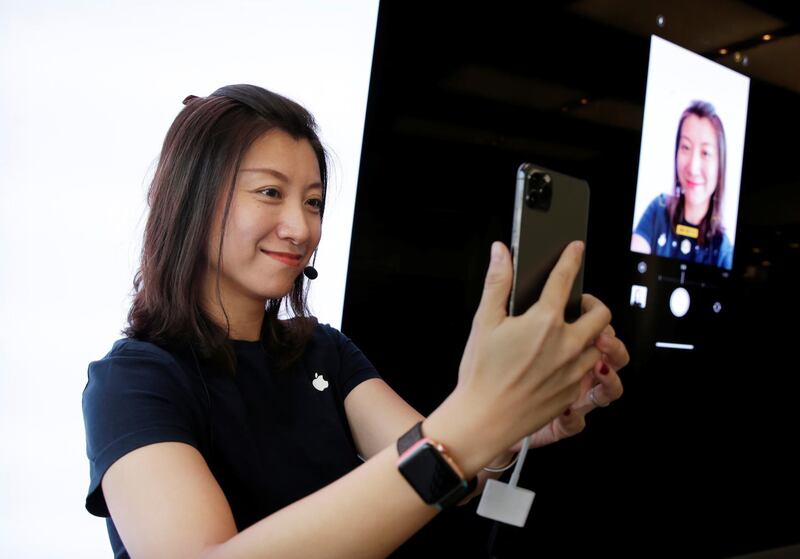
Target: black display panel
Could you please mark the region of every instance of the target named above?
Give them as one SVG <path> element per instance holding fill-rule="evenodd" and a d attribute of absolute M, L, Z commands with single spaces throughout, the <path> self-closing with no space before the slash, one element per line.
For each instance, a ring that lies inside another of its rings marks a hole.
<path fill-rule="evenodd" d="M 366 121 L 342 329 L 363 349 L 392 387 L 424 414 L 430 413 L 455 387 L 459 362 L 480 297 L 492 240 L 510 241 L 516 168 L 525 160 L 589 182 L 591 198 L 584 287 L 611 307 L 617 332 L 632 353 L 632 363 L 622 373 L 626 391 L 619 403 L 589 415 L 586 430 L 575 438 L 530 453 L 519 484 L 538 493 L 526 529 L 493 526 L 467 506 L 441 515 L 397 552 L 398 557 L 423 556 L 433 542 L 447 541 L 451 550 L 473 557 L 583 556 L 608 553 L 616 557 L 732 556 L 800 542 L 800 526 L 786 510 L 796 510 L 800 497 L 795 451 L 800 422 L 795 411 L 800 382 L 795 354 L 800 276 L 800 142 L 795 128 L 800 122 L 800 52 L 796 8 L 776 2 L 626 2 L 494 3 L 473 8 L 447 3 L 398 2 L 381 4 Z M 647 206 L 674 183 L 679 118 L 694 100 L 710 103 L 724 125 L 727 161 L 722 223 L 732 249 L 730 260 L 711 264 L 632 250 L 633 234 Z M 696 90 L 700 78 L 673 74 L 671 86 L 685 93 L 666 103 L 662 85 L 653 113 L 663 132 L 652 145 L 647 142 L 652 43 L 679 50 L 699 64 L 701 78 L 715 67 L 750 83 L 734 95 L 734 86 Z M 689 294 L 689 308 L 678 318 L 671 307 L 686 308 L 679 286 Z M 648 156 L 662 158 L 649 168 Z"/>
<path fill-rule="evenodd" d="M 750 79 L 742 73 L 653 35 L 650 42 L 648 69 L 630 250 L 635 254 L 637 276 L 630 289 L 630 306 L 638 312 L 639 327 L 635 329 L 636 342 L 643 347 L 691 351 L 708 342 L 706 331 L 709 323 L 717 323 L 727 316 L 726 288 L 733 267 Z"/>

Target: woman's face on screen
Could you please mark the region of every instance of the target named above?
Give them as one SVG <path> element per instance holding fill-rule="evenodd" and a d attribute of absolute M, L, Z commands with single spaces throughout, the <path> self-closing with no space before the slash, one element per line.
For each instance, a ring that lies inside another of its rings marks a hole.
<path fill-rule="evenodd" d="M 718 184 L 719 170 L 719 149 L 716 131 L 709 119 L 690 114 L 683 122 L 680 135 L 676 163 L 677 172 L 686 204 L 699 209 L 707 209 L 709 201 Z"/>

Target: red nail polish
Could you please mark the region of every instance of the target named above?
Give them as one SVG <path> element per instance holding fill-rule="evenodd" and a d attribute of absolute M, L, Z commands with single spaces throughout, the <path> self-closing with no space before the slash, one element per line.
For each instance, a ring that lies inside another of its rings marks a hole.
<path fill-rule="evenodd" d="M 571 414 L 571 409 L 568 408 L 564 413 L 564 416 L 570 416 Z"/>
<path fill-rule="evenodd" d="M 609 369 L 607 365 L 604 363 L 603 363 L 600 370 L 600 374 L 605 375 L 609 373 Z"/>

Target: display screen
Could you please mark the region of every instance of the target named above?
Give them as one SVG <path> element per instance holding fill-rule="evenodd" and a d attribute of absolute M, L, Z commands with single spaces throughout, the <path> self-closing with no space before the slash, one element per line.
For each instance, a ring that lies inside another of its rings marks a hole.
<path fill-rule="evenodd" d="M 720 313 L 726 303 L 719 289 L 733 263 L 750 79 L 737 72 L 654 35 L 651 39 L 638 174 L 630 248 L 633 253 L 652 256 L 637 260 L 638 280 L 630 288 L 630 306 L 644 313 L 654 306 L 661 319 L 653 322 L 656 347 L 672 349 L 694 349 L 696 345 L 688 323 L 704 314 L 707 319 Z"/>
<path fill-rule="evenodd" d="M 463 480 L 457 475 L 447 463 L 445 458 L 428 442 L 419 445 L 400 461 L 398 465 L 401 473 L 417 491 L 428 504 L 435 504 L 439 498 L 444 496 L 443 492 L 457 487 L 464 484 Z"/>
<path fill-rule="evenodd" d="M 653 35 L 651 44 L 631 249 L 632 251 L 727 269 L 732 269 L 750 78 Z"/>

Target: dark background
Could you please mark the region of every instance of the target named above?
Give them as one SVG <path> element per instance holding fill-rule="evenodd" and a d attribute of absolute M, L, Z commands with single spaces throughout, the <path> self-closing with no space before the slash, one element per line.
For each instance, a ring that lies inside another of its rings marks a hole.
<path fill-rule="evenodd" d="M 582 435 L 530 453 L 520 484 L 538 493 L 525 529 L 497 525 L 474 514 L 477 503 L 442 514 L 395 553 L 397 557 L 431 556 L 431 545 L 453 557 L 546 557 L 583 555 L 724 557 L 800 543 L 800 469 L 797 461 L 800 393 L 797 326 L 800 249 L 800 140 L 800 37 L 797 33 L 797 8 L 775 2 L 644 2 L 611 0 L 546 4 L 494 2 L 468 7 L 464 3 L 381 2 L 365 128 L 342 330 L 364 351 L 398 393 L 424 414 L 430 413 L 455 386 L 459 361 L 480 296 L 492 240 L 510 241 L 515 170 L 525 160 L 588 180 L 592 192 L 584 290 L 601 298 L 614 312 L 614 325 L 632 353 L 632 362 L 622 373 L 626 394 L 612 406 L 592 413 Z M 650 323 L 627 306 L 637 260 L 629 248 L 651 33 L 655 34 L 752 77 L 733 271 L 712 294 L 725 304 L 721 314 L 691 312 L 685 323 L 699 342 L 695 352 L 654 349 Z M 775 36 L 768 44 L 760 38 L 767 31 Z"/>

